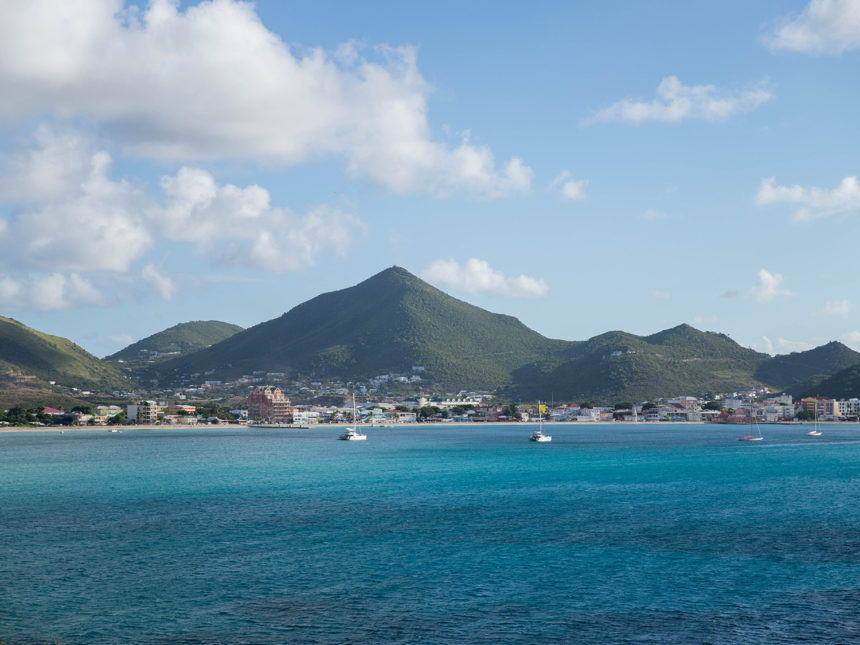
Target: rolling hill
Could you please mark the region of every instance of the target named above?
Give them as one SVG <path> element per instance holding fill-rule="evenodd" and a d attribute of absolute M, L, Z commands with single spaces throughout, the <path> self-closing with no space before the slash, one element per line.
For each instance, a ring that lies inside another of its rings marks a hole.
<path fill-rule="evenodd" d="M 846 399 L 860 396 L 860 364 L 856 364 L 832 375 L 816 383 L 808 384 L 802 389 L 798 391 L 798 396 L 823 396 L 840 399 Z"/>
<path fill-rule="evenodd" d="M 742 347 L 723 334 L 703 332 L 685 324 L 648 336 L 642 337 L 618 331 L 601 334 L 579 345 L 573 352 L 573 356 L 553 369 L 541 373 L 525 370 L 520 372 L 509 394 L 532 398 L 550 393 L 558 400 L 593 400 L 603 404 L 624 401 L 640 401 L 660 396 L 676 395 L 694 395 L 705 392 L 730 391 L 763 384 L 752 375 L 760 365 L 768 360 L 768 356 Z"/>
<path fill-rule="evenodd" d="M 840 371 L 860 363 L 860 354 L 839 342 L 834 341 L 807 351 L 775 356 L 756 369 L 755 377 L 767 383 L 780 383 L 781 387 L 795 394 L 801 394 L 814 387 L 818 383 Z"/>
<path fill-rule="evenodd" d="M 243 330 L 240 326 L 218 321 L 195 321 L 181 323 L 136 342 L 118 352 L 105 358 L 106 361 L 116 362 L 121 361 L 133 367 L 165 361 L 176 356 L 182 356 L 210 346 L 226 339 Z"/>
<path fill-rule="evenodd" d="M 98 391 L 111 391 L 115 389 L 126 389 L 132 387 L 132 382 L 118 367 L 100 360 L 67 339 L 39 332 L 13 319 L 0 317 L 0 372 L 18 381 L 26 377 L 28 382 L 35 380 L 45 382 L 54 381 L 63 386 Z"/>

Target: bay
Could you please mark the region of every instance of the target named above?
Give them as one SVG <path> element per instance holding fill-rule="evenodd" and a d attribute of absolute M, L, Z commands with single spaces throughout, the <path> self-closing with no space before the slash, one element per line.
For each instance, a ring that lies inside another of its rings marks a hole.
<path fill-rule="evenodd" d="M 860 640 L 860 427 L 849 423 L 824 427 L 824 436 L 810 439 L 807 426 L 764 426 L 765 442 L 738 443 L 739 428 L 710 425 L 548 425 L 552 444 L 528 443 L 529 425 L 504 426 L 433 426 L 367 429 L 367 442 L 337 442 L 338 429 L 219 429 L 0 433 L 0 640 L 9 643 L 241 643 L 430 642 L 434 643 L 561 642 L 714 643 L 847 642 Z"/>

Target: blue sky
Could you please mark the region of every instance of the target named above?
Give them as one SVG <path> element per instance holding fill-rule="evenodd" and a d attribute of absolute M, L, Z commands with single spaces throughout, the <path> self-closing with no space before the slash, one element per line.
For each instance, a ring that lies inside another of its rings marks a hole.
<path fill-rule="evenodd" d="M 349 286 L 393 264 L 401 265 L 451 294 L 492 311 L 511 314 L 547 336 L 578 341 L 614 328 L 645 335 L 685 322 L 770 353 L 793 352 L 838 339 L 860 350 L 860 308 L 853 282 L 860 269 L 857 251 L 860 30 L 860 0 L 775 1 L 706 3 L 290 2 L 155 2 L 132 5 L 108 0 L 38 1 L 0 7 L 0 312 L 41 330 L 70 338 L 100 357 L 180 321 L 216 319 L 248 326 L 271 319 L 319 293 Z"/>

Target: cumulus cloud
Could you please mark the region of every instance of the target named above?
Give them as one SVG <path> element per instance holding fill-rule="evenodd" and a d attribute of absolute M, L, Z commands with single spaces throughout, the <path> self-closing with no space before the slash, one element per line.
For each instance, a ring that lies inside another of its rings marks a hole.
<path fill-rule="evenodd" d="M 855 0 L 812 0 L 800 14 L 787 16 L 780 19 L 771 33 L 764 38 L 766 43 L 772 50 L 785 50 L 811 54 L 840 54 L 860 47 L 860 4 Z"/>
<path fill-rule="evenodd" d="M 182 167 L 176 174 L 160 178 L 160 193 L 151 194 L 132 181 L 111 178 L 111 156 L 80 134 L 39 129 L 35 146 L 7 156 L 0 167 L 0 203 L 11 205 L 9 220 L 0 219 L 0 270 L 7 273 L 2 289 L 3 301 L 39 309 L 62 308 L 76 303 L 100 301 L 100 297 L 84 278 L 84 273 L 125 274 L 155 246 L 166 242 L 185 243 L 218 265 L 278 272 L 294 270 L 313 265 L 318 255 L 327 251 L 343 257 L 365 224 L 355 216 L 322 205 L 303 215 L 272 205 L 269 192 L 258 185 L 243 187 L 218 183 L 210 173 L 197 167 Z M 175 282 L 152 263 L 144 265 L 139 276 L 168 300 L 176 294 Z M 25 293 L 31 286 L 46 297 L 45 301 Z M 16 273 L 50 274 L 41 278 L 20 278 Z"/>
<path fill-rule="evenodd" d="M 58 273 L 30 275 L 22 279 L 10 276 L 0 277 L 0 306 L 11 309 L 20 310 L 34 309 L 43 311 L 60 310 L 76 305 L 103 305 L 106 298 L 89 281 L 75 273 L 67 275 Z"/>
<path fill-rule="evenodd" d="M 500 272 L 493 270 L 486 261 L 472 258 L 462 265 L 454 260 L 438 260 L 433 263 L 422 273 L 422 277 L 429 282 L 445 288 L 449 288 L 468 293 L 487 293 L 515 298 L 530 297 L 542 297 L 548 294 L 549 288 L 544 280 L 523 275 L 512 277 L 506 277 Z"/>
<path fill-rule="evenodd" d="M 588 184 L 588 180 L 576 180 L 572 178 L 572 174 L 567 170 L 563 170 L 549 185 L 549 190 L 558 192 L 562 199 L 570 201 L 585 199 L 586 195 L 585 190 Z"/>
<path fill-rule="evenodd" d="M 783 275 L 779 273 L 771 273 L 763 268 L 758 273 L 758 283 L 749 289 L 749 295 L 760 303 L 770 302 L 778 296 L 785 295 L 793 295 L 792 292 L 782 287 Z"/>
<path fill-rule="evenodd" d="M 583 125 L 592 125 L 600 123 L 615 122 L 637 125 L 647 121 L 657 121 L 669 123 L 679 122 L 686 119 L 699 119 L 709 121 L 719 121 L 727 119 L 739 113 L 752 111 L 772 99 L 773 95 L 765 80 L 742 91 L 729 92 L 721 91 L 713 85 L 700 85 L 686 86 L 674 75 L 662 79 L 657 88 L 657 98 L 647 102 L 625 99 L 619 101 L 608 107 L 599 110 L 583 121 Z"/>
<path fill-rule="evenodd" d="M 755 197 L 755 203 L 759 205 L 766 205 L 783 203 L 800 205 L 792 217 L 797 221 L 807 221 L 847 212 L 860 211 L 860 184 L 856 176 L 849 176 L 844 178 L 836 188 L 832 189 L 816 188 L 805 188 L 798 185 L 784 186 L 776 185 L 775 178 L 771 177 L 762 181 Z"/>
<path fill-rule="evenodd" d="M 418 70 L 415 50 L 410 47 L 360 47 L 350 42 L 331 51 L 320 49 L 297 51 L 264 26 L 251 3 L 228 0 L 205 2 L 183 9 L 172 0 L 152 0 L 144 10 L 124 9 L 120 0 L 77 0 L 73 2 L 32 1 L 4 4 L 0 10 L 0 85 L 3 89 L 0 118 L 10 122 L 42 113 L 64 118 L 84 118 L 99 125 L 129 152 L 149 158 L 186 163 L 220 159 L 250 159 L 292 165 L 327 156 L 343 159 L 350 174 L 366 177 L 393 192 L 429 191 L 443 194 L 461 190 L 484 198 L 495 198 L 530 189 L 533 172 L 516 156 L 498 167 L 489 146 L 471 143 L 467 135 L 452 143 L 433 138 L 428 120 L 428 102 L 432 89 Z"/>

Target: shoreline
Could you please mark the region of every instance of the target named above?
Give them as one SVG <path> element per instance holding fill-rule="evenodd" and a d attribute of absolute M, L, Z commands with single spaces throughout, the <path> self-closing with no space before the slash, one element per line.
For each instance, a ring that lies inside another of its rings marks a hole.
<path fill-rule="evenodd" d="M 308 426 L 249 426 L 245 424 L 158 425 L 148 425 L 109 426 L 0 426 L 0 434 L 16 432 L 58 433 L 73 432 L 95 432 L 106 433 L 113 429 L 120 431 L 177 430 L 243 429 L 296 430 L 323 429 L 343 429 L 354 424 L 315 424 Z M 723 426 L 727 428 L 747 427 L 748 424 L 686 421 L 620 422 L 545 422 L 544 427 L 568 427 L 605 428 L 617 425 L 664 426 L 681 426 L 696 425 Z M 449 423 L 406 423 L 381 426 L 360 424 L 356 427 L 365 430 L 411 428 L 457 427 L 476 428 L 503 426 L 517 426 L 530 427 L 538 422 L 516 422 L 510 423 L 488 422 L 451 422 Z M 795 421 L 791 422 L 761 423 L 758 425 L 803 426 L 812 425 L 812 422 Z M 833 421 L 818 421 L 819 425 L 851 425 L 859 422 Z"/>

